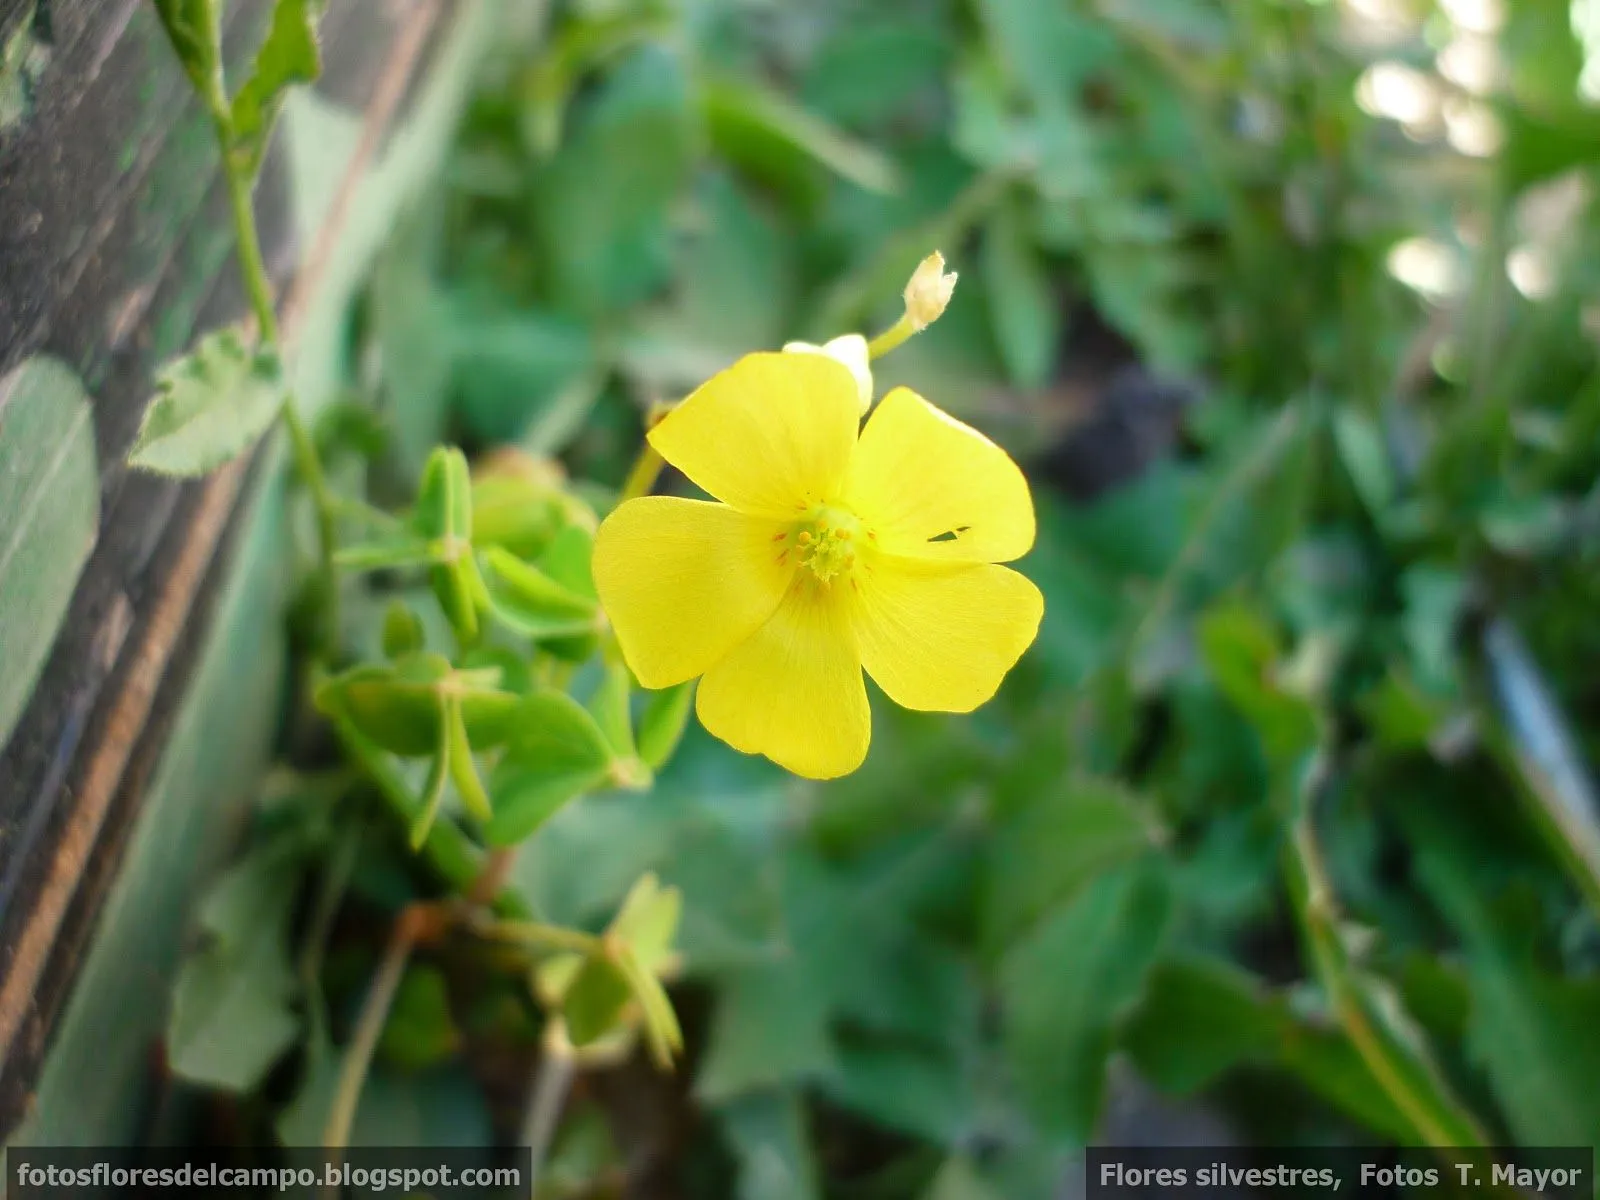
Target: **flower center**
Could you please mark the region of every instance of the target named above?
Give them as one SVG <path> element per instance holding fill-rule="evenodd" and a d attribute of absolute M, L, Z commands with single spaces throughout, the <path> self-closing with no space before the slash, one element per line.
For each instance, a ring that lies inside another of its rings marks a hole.
<path fill-rule="evenodd" d="M 821 582 L 828 582 L 853 566 L 856 556 L 856 544 L 861 532 L 860 521 L 846 509 L 821 504 L 808 511 L 795 525 L 792 536 L 801 563 L 810 569 Z"/>

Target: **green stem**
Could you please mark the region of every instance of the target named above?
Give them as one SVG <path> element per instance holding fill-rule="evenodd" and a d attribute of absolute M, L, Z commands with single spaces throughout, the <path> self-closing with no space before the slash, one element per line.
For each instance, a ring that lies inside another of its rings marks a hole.
<path fill-rule="evenodd" d="M 417 938 L 418 924 L 413 909 L 407 908 L 397 918 L 382 961 L 362 1005 L 350 1044 L 347 1048 L 323 1137 L 323 1149 L 336 1150 L 346 1147 L 373 1055 Z"/>
<path fill-rule="evenodd" d="M 649 495 L 664 465 L 664 459 L 647 440 L 642 445 L 639 454 L 630 470 L 618 499 L 618 504 Z"/>
<path fill-rule="evenodd" d="M 324 580 L 324 631 L 327 649 L 337 654 L 339 624 L 338 609 L 338 579 L 333 562 L 336 546 L 336 504 L 312 436 L 299 413 L 292 390 L 286 392 L 280 414 L 289 435 L 295 466 L 310 491 L 318 522 L 319 564 Z M 272 290 L 262 253 L 254 212 L 250 180 L 233 164 L 229 150 L 231 135 L 225 120 L 217 119 L 217 128 L 236 236 L 236 253 L 252 311 L 256 318 L 263 341 L 281 350 L 278 325 Z"/>
<path fill-rule="evenodd" d="M 333 716 L 332 721 L 336 734 L 349 756 L 377 788 L 404 828 L 410 829 L 418 814 L 418 804 L 385 751 L 368 740 L 345 717 Z M 484 872 L 483 853 L 448 815 L 442 815 L 431 827 L 419 853 L 456 893 L 469 894 Z M 526 917 L 528 910 L 520 895 L 510 888 L 501 888 L 491 901 L 494 911 L 508 917 Z"/>
<path fill-rule="evenodd" d="M 486 920 L 472 925 L 473 932 L 485 939 L 510 942 L 547 949 L 597 955 L 601 948 L 600 938 L 580 931 L 529 920 Z"/>
<path fill-rule="evenodd" d="M 920 331 L 921 327 L 914 323 L 908 313 L 903 313 L 895 324 L 872 339 L 868 344 L 868 357 L 874 360 L 882 357 L 897 348 Z"/>

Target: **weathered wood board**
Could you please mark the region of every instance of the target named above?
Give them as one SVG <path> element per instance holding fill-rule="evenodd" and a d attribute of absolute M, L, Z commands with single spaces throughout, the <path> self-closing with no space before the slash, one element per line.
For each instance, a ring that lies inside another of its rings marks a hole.
<path fill-rule="evenodd" d="M 270 654 L 281 611 L 267 602 L 282 553 L 281 487 L 253 500 L 280 472 L 280 456 L 268 446 L 234 472 L 188 485 L 129 471 L 123 464 L 158 366 L 206 330 L 244 312 L 225 198 L 209 127 L 174 60 L 148 0 L 0 0 L 0 681 L 0 1128 L 9 1133 L 30 1113 L 42 1063 L 67 1003 L 91 1013 L 72 1053 L 81 1056 L 106 997 L 73 995 L 89 944 L 96 989 L 116 988 L 117 947 L 100 944 L 150 923 L 119 873 L 128 843 L 160 844 L 145 810 L 160 807 L 192 858 L 227 825 L 219 813 L 185 814 L 185 806 L 238 806 L 253 759 L 208 761 L 193 740 L 162 761 L 173 725 L 254 748 L 254 766 L 269 743 L 283 660 Z M 273 280 L 298 298 L 309 353 L 325 359 L 341 347 L 336 325 L 362 265 L 340 252 L 343 240 L 369 247 L 431 162 L 390 170 L 404 130 L 412 157 L 441 154 L 471 66 L 459 30 L 493 21 L 497 0 L 332 0 L 322 27 L 326 76 L 301 110 L 313 116 L 335 113 L 350 132 L 347 167 L 337 179 L 296 179 L 291 128 L 276 137 L 257 195 L 258 218 Z M 229 620 L 249 620 L 268 653 L 239 680 L 251 705 L 197 703 L 194 686 L 226 690 L 228 631 L 209 627 L 223 579 L 254 571 L 254 603 L 229 600 Z M 230 0 L 223 42 L 230 63 L 248 58 L 271 7 L 267 0 Z M 174 960 L 181 935 L 182 889 L 165 888 L 157 934 L 129 951 Z M 330 378 L 338 364 L 301 364 L 290 358 L 298 378 Z M 155 960 L 126 975 L 123 986 L 138 986 L 167 967 Z M 206 705 L 253 728 L 232 731 L 204 721 Z M 167 863 L 192 884 L 199 860 Z M 323 258 L 308 281 L 304 261 L 311 246 Z M 410 99 L 393 105 L 397 71 Z M 115 886 L 107 931 L 95 931 Z M 360 237 L 343 239 L 338 225 L 359 226 Z"/>

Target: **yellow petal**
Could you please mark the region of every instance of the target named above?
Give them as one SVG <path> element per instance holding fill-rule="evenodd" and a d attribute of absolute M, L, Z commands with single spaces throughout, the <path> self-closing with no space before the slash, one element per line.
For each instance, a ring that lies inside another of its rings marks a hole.
<path fill-rule="evenodd" d="M 977 431 L 937 409 L 903 386 L 886 395 L 862 432 L 847 486 L 847 502 L 874 535 L 877 547 L 893 554 L 950 561 L 1004 562 L 1022 556 L 1032 547 L 1035 530 L 1034 510 L 1026 479 L 1007 453 Z"/>
<path fill-rule="evenodd" d="M 849 369 L 856 384 L 860 411 L 864 415 L 871 406 L 874 388 L 868 343 L 861 334 L 846 334 L 835 338 L 820 346 L 800 341 L 786 343 L 783 347 L 785 353 L 807 353 L 820 354 L 834 359 Z"/>
<path fill-rule="evenodd" d="M 780 564 L 773 539 L 779 527 L 719 504 L 671 497 L 648 497 L 625 502 L 602 522 L 594 542 L 593 569 L 597 591 L 629 665 L 643 686 L 660 689 L 696 677 L 751 634 L 771 616 L 784 594 L 795 568 L 792 558 Z"/>
<path fill-rule="evenodd" d="M 792 518 L 796 512 L 835 495 L 848 467 L 859 424 L 858 390 L 849 370 L 831 357 L 814 354 L 756 353 L 747 356 L 706 382 L 650 431 L 649 440 L 662 456 L 708 493 L 739 510 L 759 516 Z"/>
<path fill-rule="evenodd" d="M 876 555 L 860 564 L 855 628 L 865 670 L 892 700 L 909 709 L 967 713 L 993 697 L 1003 679 L 1036 637 L 1043 612 L 1043 596 L 1032 582 L 1013 569 L 985 563 L 949 563 Z"/>
<path fill-rule="evenodd" d="M 851 628 L 850 604 L 829 588 L 799 576 L 770 620 L 706 673 L 697 693 L 697 712 L 707 731 L 743 752 L 764 755 L 794 773 L 818 780 L 850 773 L 863 762 L 870 738 L 870 716 L 858 652 Z"/>

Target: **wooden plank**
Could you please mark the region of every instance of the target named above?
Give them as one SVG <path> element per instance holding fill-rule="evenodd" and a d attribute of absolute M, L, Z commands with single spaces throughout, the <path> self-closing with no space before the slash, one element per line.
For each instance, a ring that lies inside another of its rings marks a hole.
<path fill-rule="evenodd" d="M 80 181 L 82 196 L 111 205 L 110 214 L 77 209 L 51 226 L 79 229 L 81 239 L 56 237 L 48 244 L 78 269 L 77 287 L 20 296 L 28 281 L 8 269 L 0 278 L 0 357 L 36 343 L 54 346 L 92 382 L 105 509 L 98 546 L 86 567 L 39 686 L 0 759 L 0 958 L 0 1124 L 9 1131 L 26 1110 L 33 1079 L 74 978 L 202 641 L 216 577 L 212 559 L 227 540 L 249 465 L 240 463 L 199 484 L 180 485 L 126 472 L 120 465 L 143 407 L 153 366 L 194 334 L 243 312 L 214 168 L 206 174 L 183 114 L 192 110 L 174 103 L 166 129 L 140 135 L 127 159 L 101 159 L 98 175 L 142 167 L 139 184 Z M 164 46 L 123 50 L 141 24 L 136 10 L 116 36 L 88 21 L 59 57 L 82 70 L 98 55 L 100 75 L 42 82 L 41 100 L 19 136 L 0 135 L 0 185 L 32 166 L 19 145 L 39 153 L 84 113 L 106 113 L 107 97 L 129 98 L 128 84 L 107 78 L 115 70 L 139 70 L 165 96 L 177 70 Z M 327 61 L 361 64 L 376 84 L 364 98 L 374 132 L 364 150 L 369 156 L 393 118 L 444 0 L 376 5 L 343 1 L 364 15 L 326 26 Z M 282 278 L 296 255 L 280 146 L 270 156 L 258 206 L 271 267 Z M 239 4 L 227 38 L 230 55 L 249 51 L 248 20 L 260 5 Z M 0 215 L 17 195 L 47 195 L 46 181 L 16 192 L 0 186 Z M 69 154 L 83 171 L 93 164 Z"/>

